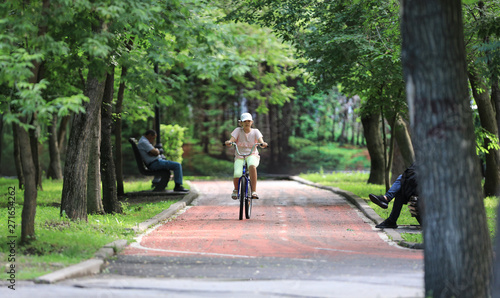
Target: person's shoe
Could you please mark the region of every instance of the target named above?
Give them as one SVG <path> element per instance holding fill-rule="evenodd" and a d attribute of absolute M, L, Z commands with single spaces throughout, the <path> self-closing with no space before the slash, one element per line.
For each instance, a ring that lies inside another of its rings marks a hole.
<path fill-rule="evenodd" d="M 384 209 L 387 209 L 388 207 L 388 203 L 389 203 L 385 198 L 384 196 L 378 196 L 373 194 L 369 194 L 369 197 L 372 202 L 380 207 Z"/>
<path fill-rule="evenodd" d="M 259 199 L 259 197 L 257 193 L 256 192 L 252 192 L 251 198 L 254 199 Z"/>
<path fill-rule="evenodd" d="M 189 192 L 189 190 L 184 188 L 182 185 L 176 185 L 174 188 L 174 192 Z"/>
<path fill-rule="evenodd" d="M 393 221 L 389 219 L 386 219 L 381 223 L 375 226 L 376 228 L 380 228 L 382 229 L 386 228 L 390 228 L 394 229 L 398 227 L 398 225 Z"/>
<path fill-rule="evenodd" d="M 231 197 L 233 200 L 237 200 L 238 198 L 238 192 L 235 188 L 235 190 L 233 190 Z"/>

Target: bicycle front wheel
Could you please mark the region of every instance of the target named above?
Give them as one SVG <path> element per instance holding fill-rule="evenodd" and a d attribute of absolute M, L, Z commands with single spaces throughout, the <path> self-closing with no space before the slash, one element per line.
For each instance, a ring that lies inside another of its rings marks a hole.
<path fill-rule="evenodd" d="M 239 192 L 240 209 L 239 212 L 239 220 L 243 220 L 244 205 L 246 193 L 246 185 L 247 185 L 245 176 L 240 179 Z"/>
<path fill-rule="evenodd" d="M 251 196 L 252 192 L 251 183 L 249 179 L 248 181 L 248 189 L 245 200 L 245 213 L 246 219 L 250 219 L 251 215 L 252 205 L 252 201 L 253 201 Z"/>

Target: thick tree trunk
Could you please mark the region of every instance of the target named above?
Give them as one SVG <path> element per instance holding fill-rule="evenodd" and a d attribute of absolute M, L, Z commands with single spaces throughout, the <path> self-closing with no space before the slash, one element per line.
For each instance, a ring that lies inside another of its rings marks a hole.
<path fill-rule="evenodd" d="M 122 70 L 120 79 L 120 83 L 117 96 L 117 100 L 115 105 L 115 109 L 116 119 L 114 128 L 115 142 L 115 168 L 117 184 L 117 195 L 120 196 L 124 195 L 123 161 L 122 152 L 122 116 L 123 102 L 125 87 L 125 77 L 127 73 L 127 67 L 122 66 Z"/>
<path fill-rule="evenodd" d="M 416 148 L 416 159 L 418 164 L 419 192 L 424 201 L 425 288 L 426 296 L 439 297 L 489 297 L 491 275 L 492 249 L 484 208 L 479 166 L 475 150 L 475 140 L 471 109 L 469 104 L 461 5 L 461 1 L 455 0 L 432 1 L 428 0 L 404 0 L 402 7 L 402 56 L 413 137 Z"/>
<path fill-rule="evenodd" d="M 122 209 L 117 197 L 116 179 L 115 168 L 113 157 L 111 135 L 112 137 L 112 126 L 113 122 L 112 115 L 112 106 L 114 86 L 114 68 L 113 66 L 107 76 L 103 99 L 101 111 L 102 122 L 101 133 L 102 137 L 101 142 L 101 174 L 103 190 L 103 201 L 104 211 L 107 213 L 121 213 Z"/>
<path fill-rule="evenodd" d="M 94 75 L 91 69 L 87 80 L 85 94 L 90 99 L 85 105 L 86 113 L 79 113 L 74 117 L 68 144 L 64 171 L 64 175 L 61 208 L 61 215 L 66 214 L 71 220 L 87 220 L 87 177 L 89 153 L 89 135 L 91 134 L 92 124 L 98 116 L 101 106 L 104 89 L 105 80 Z"/>
<path fill-rule="evenodd" d="M 361 120 L 363 127 L 364 134 L 368 151 L 369 152 L 371 165 L 369 178 L 367 182 L 373 184 L 384 184 L 385 180 L 384 177 L 385 169 L 384 154 L 384 150 L 382 142 L 381 130 L 380 125 L 380 113 L 374 114 L 366 114 L 361 116 Z"/>
<path fill-rule="evenodd" d="M 492 134 L 498 137 L 498 127 L 496 121 L 494 108 L 490 100 L 490 97 L 487 86 L 482 80 L 482 78 L 473 70 L 469 70 L 469 80 L 471 84 L 473 96 L 478 108 L 478 112 L 482 128 Z M 500 150 L 490 149 L 485 155 L 486 168 L 485 172 L 484 195 L 489 196 L 499 195 L 498 191 L 500 187 Z M 490 140 L 486 138 L 484 141 L 484 147 L 487 148 L 491 144 Z M 479 93 L 478 88 L 482 90 Z"/>
<path fill-rule="evenodd" d="M 24 191 L 24 200 L 22 213 L 21 232 L 21 243 L 26 243 L 34 239 L 35 235 L 35 220 L 36 208 L 37 194 L 36 169 L 31 150 L 29 133 L 18 125 L 14 125 L 19 143 L 19 147 L 23 148 L 20 156 L 22 167 L 22 173 L 25 178 Z"/>
<path fill-rule="evenodd" d="M 59 147 L 57 143 L 57 116 L 54 114 L 51 123 L 48 127 L 48 131 L 49 133 L 48 137 L 49 151 L 50 160 L 49 167 L 47 173 L 47 178 L 52 178 L 50 179 L 58 180 L 62 179 L 62 173 L 60 155 Z"/>
<path fill-rule="evenodd" d="M 97 110 L 98 114 L 92 125 L 88 143 L 89 149 L 88 169 L 87 176 L 87 214 L 104 214 L 104 209 L 101 194 L 101 169 L 100 165 L 101 155 L 100 147 L 101 137 L 101 111 Z"/>

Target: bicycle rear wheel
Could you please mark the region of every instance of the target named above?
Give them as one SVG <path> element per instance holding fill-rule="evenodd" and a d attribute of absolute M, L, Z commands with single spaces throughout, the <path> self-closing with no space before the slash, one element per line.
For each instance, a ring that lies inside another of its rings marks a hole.
<path fill-rule="evenodd" d="M 239 214 L 239 220 L 243 220 L 244 205 L 246 193 L 246 179 L 247 178 L 243 177 L 240 179 L 239 192 L 240 207 Z"/>
<path fill-rule="evenodd" d="M 253 201 L 251 196 L 252 192 L 251 183 L 249 179 L 248 182 L 248 189 L 247 194 L 245 200 L 245 213 L 246 219 L 250 219 L 251 215 L 252 205 L 252 201 Z"/>

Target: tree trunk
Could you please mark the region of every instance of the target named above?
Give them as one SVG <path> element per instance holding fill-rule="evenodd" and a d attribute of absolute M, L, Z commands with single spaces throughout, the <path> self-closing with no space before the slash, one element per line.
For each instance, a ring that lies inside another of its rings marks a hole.
<path fill-rule="evenodd" d="M 472 89 L 472 93 L 478 108 L 478 112 L 482 128 L 488 132 L 498 137 L 498 127 L 496 121 L 494 108 L 490 100 L 490 97 L 487 86 L 473 69 L 468 72 L 470 82 Z M 485 172 L 484 195 L 487 196 L 492 196 L 499 195 L 498 191 L 500 186 L 500 150 L 490 149 L 485 155 L 486 168 Z M 485 137 L 483 146 L 487 149 L 491 142 L 492 141 Z M 478 88 L 483 90 L 482 92 L 478 92 Z"/>
<path fill-rule="evenodd" d="M 398 115 L 394 124 L 391 130 L 395 138 L 396 144 L 395 152 L 399 152 L 398 156 L 402 157 L 400 162 L 393 162 L 392 171 L 392 176 L 391 183 L 407 168 L 415 161 L 415 155 L 408 127 L 404 120 Z"/>
<path fill-rule="evenodd" d="M 64 173 L 61 209 L 61 215 L 66 214 L 71 220 L 87 220 L 87 177 L 89 153 L 89 148 L 88 143 L 92 128 L 92 124 L 98 116 L 101 106 L 104 89 L 104 79 L 100 79 L 93 73 L 93 69 L 90 69 L 86 85 L 85 95 L 89 97 L 89 101 L 85 105 L 86 113 L 75 114 L 68 143 Z"/>
<path fill-rule="evenodd" d="M 380 125 L 380 113 L 374 114 L 366 114 L 361 116 L 361 120 L 362 124 L 367 147 L 370 157 L 371 166 L 370 167 L 370 173 L 369 178 L 367 182 L 373 184 L 384 184 L 385 163 L 384 160 L 384 150 L 382 140 Z"/>
<path fill-rule="evenodd" d="M 40 160 L 39 158 L 41 154 L 39 151 L 39 140 L 38 135 L 36 127 L 35 129 L 30 129 L 29 132 L 30 140 L 30 144 L 32 155 L 33 161 L 35 165 L 35 176 L 37 187 L 38 187 L 42 190 L 43 190 L 42 183 L 42 170 Z M 36 114 L 32 116 L 33 120 L 31 121 L 31 125 L 38 127 L 37 121 L 33 119 L 37 119 Z M 22 146 L 21 149 L 23 149 Z"/>
<path fill-rule="evenodd" d="M 269 140 L 276 140 L 275 146 L 270 146 L 269 151 L 270 149 L 270 169 L 276 169 L 278 164 L 279 148 L 279 132 L 277 127 L 279 110 L 276 105 L 269 105 L 269 110 L 268 114 L 269 120 L 269 126 L 270 134 L 268 137 Z"/>
<path fill-rule="evenodd" d="M 87 202 L 87 214 L 104 214 L 104 209 L 101 194 L 101 170 L 100 166 L 101 154 L 100 148 L 101 136 L 101 111 L 100 108 L 97 112 L 98 114 L 92 125 L 88 143 L 89 149 L 89 153 L 87 177 L 87 194 L 86 198 Z"/>
<path fill-rule="evenodd" d="M 24 200 L 22 213 L 21 232 L 21 243 L 26 243 L 34 239 L 35 235 L 35 220 L 36 208 L 37 194 L 36 169 L 31 150 L 29 133 L 18 125 L 14 125 L 15 128 L 20 148 L 23 148 L 21 156 L 22 172 L 25 178 L 24 191 Z M 25 121 L 25 119 L 21 119 L 21 121 Z"/>
<path fill-rule="evenodd" d="M 57 142 L 59 149 L 60 154 L 63 154 L 65 150 L 64 144 L 65 144 L 67 128 L 69 122 L 71 118 L 70 114 L 66 116 L 62 117 L 57 134 Z"/>
<path fill-rule="evenodd" d="M 49 166 L 47 173 L 47 178 L 52 178 L 50 179 L 58 180 L 62 179 L 62 172 L 60 158 L 60 154 L 59 147 L 57 143 L 57 116 L 53 115 L 52 121 L 48 128 L 48 132 L 49 132 L 48 136 L 49 150 L 50 161 Z"/>
<path fill-rule="evenodd" d="M 120 78 L 120 83 L 117 96 L 117 100 L 115 105 L 115 109 L 116 119 L 114 128 L 115 140 L 115 168 L 117 184 L 117 195 L 120 196 L 124 195 L 123 161 L 122 152 L 122 116 L 123 102 L 125 87 L 125 77 L 127 73 L 127 67 L 122 66 L 122 70 Z"/>
<path fill-rule="evenodd" d="M 19 141 L 18 130 L 18 126 L 16 123 L 12 123 L 13 134 L 14 160 L 18 179 L 19 185 L 19 189 L 23 189 L 24 188 L 25 180 L 23 172 L 22 164 L 21 159 L 21 153 Z"/>
<path fill-rule="evenodd" d="M 491 80 L 491 95 L 492 101 L 494 105 L 496 113 L 497 126 L 497 130 L 500 135 L 500 88 L 499 81 L 498 77 L 494 75 Z"/>
<path fill-rule="evenodd" d="M 486 218 L 481 187 L 481 179 L 475 147 L 475 140 L 471 109 L 469 104 L 461 5 L 461 1 L 404 0 L 402 7 L 402 59 L 407 91 L 407 97 L 418 166 L 419 192 L 424 204 L 425 285 L 426 297 L 489 297 L 491 275 L 492 249 Z"/>
<path fill-rule="evenodd" d="M 110 73 L 108 73 L 106 81 L 101 110 L 102 123 L 101 132 L 102 139 L 101 140 L 101 173 L 103 189 L 103 201 L 104 211 L 107 213 L 121 213 L 122 211 L 121 205 L 118 201 L 117 194 L 115 167 L 113 157 L 111 135 L 112 137 L 112 126 L 113 122 L 112 115 L 112 106 L 114 86 L 114 67 L 111 67 Z"/>
<path fill-rule="evenodd" d="M 4 126 L 3 117 L 3 113 L 0 113 L 0 148 L 4 148 L 3 144 Z M 1 164 L 2 156 L 2 150 L 0 150 L 0 177 L 2 174 L 2 168 Z"/>

